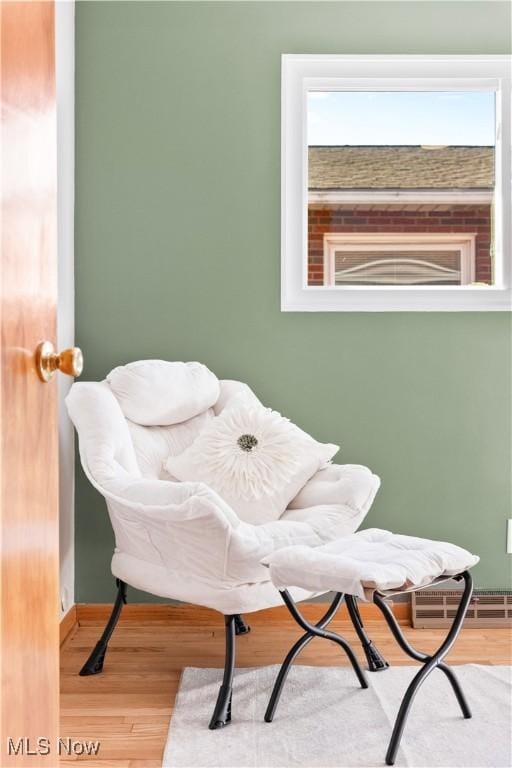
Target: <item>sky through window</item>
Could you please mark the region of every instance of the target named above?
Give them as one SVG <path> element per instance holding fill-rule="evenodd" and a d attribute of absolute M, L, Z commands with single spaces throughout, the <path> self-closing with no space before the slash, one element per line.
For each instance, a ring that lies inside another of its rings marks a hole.
<path fill-rule="evenodd" d="M 495 92 L 462 92 L 448 91 L 438 92 L 420 91 L 412 92 L 396 91 L 392 92 L 376 91 L 309 91 L 308 96 L 308 145 L 452 145 L 493 146 L 495 142 Z"/>

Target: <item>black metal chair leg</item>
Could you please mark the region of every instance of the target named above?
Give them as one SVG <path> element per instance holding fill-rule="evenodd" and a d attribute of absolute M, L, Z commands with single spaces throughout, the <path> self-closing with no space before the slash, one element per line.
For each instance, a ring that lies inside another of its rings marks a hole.
<path fill-rule="evenodd" d="M 389 608 L 385 603 L 382 597 L 376 593 L 373 599 L 381 610 L 393 634 L 403 649 L 414 658 L 423 661 L 424 665 L 417 673 L 408 687 L 401 703 L 386 756 L 386 765 L 393 765 L 395 760 L 410 708 L 417 692 L 423 682 L 436 667 L 440 667 L 447 675 L 452 685 L 465 717 L 472 716 L 458 683 L 452 671 L 446 672 L 449 668 L 441 662 L 453 645 L 457 638 L 463 623 L 467 608 L 470 602 L 472 593 L 472 578 L 467 571 L 459 575 L 465 582 L 463 594 L 450 629 L 444 641 L 436 652 L 430 656 L 421 654 L 410 647 L 404 637 Z M 468 710 L 467 716 L 464 707 Z"/>
<path fill-rule="evenodd" d="M 225 661 L 222 685 L 221 685 L 212 717 L 208 728 L 212 730 L 224 727 L 231 719 L 232 688 L 234 675 L 235 659 L 236 615 L 225 615 Z"/>
<path fill-rule="evenodd" d="M 383 671 L 389 667 L 389 663 L 384 658 L 368 636 L 365 630 L 357 603 L 357 599 L 351 595 L 346 595 L 345 600 L 350 618 L 360 641 L 368 663 L 368 670 L 371 672 Z"/>
<path fill-rule="evenodd" d="M 288 652 L 282 664 L 275 682 L 267 708 L 264 716 L 265 722 L 272 722 L 280 697 L 285 682 L 290 668 L 294 661 L 301 652 L 311 641 L 315 635 L 308 631 L 300 638 L 296 642 Z M 314 626 L 323 629 L 328 623 L 334 615 L 342 602 L 343 595 L 338 592 L 333 601 L 325 614 Z"/>
<path fill-rule="evenodd" d="M 235 624 L 235 633 L 237 636 L 249 633 L 251 630 L 250 626 L 247 624 L 242 615 L 237 614 L 234 616 Z"/>
<path fill-rule="evenodd" d="M 99 673 L 103 670 L 104 661 L 109 641 L 114 630 L 122 610 L 122 606 L 127 602 L 126 598 L 127 584 L 116 578 L 116 583 L 118 587 L 118 591 L 111 615 L 102 635 L 100 639 L 95 646 L 92 652 L 80 671 L 78 675 L 83 676 L 93 675 Z"/>

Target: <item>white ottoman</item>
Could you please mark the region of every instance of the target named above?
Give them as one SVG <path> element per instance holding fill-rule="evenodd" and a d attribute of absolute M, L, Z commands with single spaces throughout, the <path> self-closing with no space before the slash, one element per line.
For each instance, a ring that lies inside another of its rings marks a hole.
<path fill-rule="evenodd" d="M 418 689 L 431 672 L 437 667 L 445 673 L 451 684 L 465 718 L 471 718 L 471 712 L 454 672 L 442 661 L 458 637 L 472 594 L 472 580 L 468 570 L 478 562 L 478 557 L 453 544 L 394 534 L 380 529 L 371 529 L 347 536 L 319 547 L 293 546 L 275 551 L 261 562 L 269 568 L 272 582 L 279 590 L 290 612 L 305 633 L 289 651 L 278 674 L 265 716 L 267 723 L 273 720 L 282 689 L 291 665 L 303 648 L 315 637 L 322 637 L 340 645 L 347 654 L 362 688 L 368 687 L 365 675 L 347 641 L 340 636 L 325 629 L 345 596 L 348 611 L 366 655 L 370 671 L 384 670 L 389 665 L 382 658 L 366 634 L 357 605 L 357 599 L 374 602 L 380 609 L 393 635 L 404 652 L 423 664 L 405 692 L 396 720 L 386 756 L 386 763 L 393 766 L 411 704 Z M 422 653 L 410 646 L 384 597 L 417 590 L 451 578 L 464 582 L 460 603 L 445 639 L 437 651 L 431 655 Z M 326 614 L 316 625 L 312 625 L 302 616 L 286 588 L 294 586 L 314 591 L 333 590 L 336 594 Z"/>

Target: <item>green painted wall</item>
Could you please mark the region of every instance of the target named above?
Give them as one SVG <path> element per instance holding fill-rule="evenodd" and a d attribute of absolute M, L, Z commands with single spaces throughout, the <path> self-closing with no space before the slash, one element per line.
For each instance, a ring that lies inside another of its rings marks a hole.
<path fill-rule="evenodd" d="M 249 381 L 260 397 L 322 440 L 338 441 L 343 446 L 337 461 L 367 463 L 384 481 L 366 525 L 455 541 L 482 555 L 475 573 L 479 586 L 507 586 L 511 559 L 505 553 L 505 521 L 511 514 L 511 320 L 505 313 L 281 314 L 279 307 L 280 243 L 280 53 L 506 53 L 510 51 L 510 5 L 506 2 L 410 2 L 182 2 L 78 2 L 76 10 L 76 286 L 77 342 L 85 352 L 87 379 L 100 379 L 114 366 L 139 358 L 202 360 L 220 376 Z M 109 568 L 113 540 L 104 504 L 79 471 L 77 481 L 77 601 L 108 601 L 113 591 Z"/>

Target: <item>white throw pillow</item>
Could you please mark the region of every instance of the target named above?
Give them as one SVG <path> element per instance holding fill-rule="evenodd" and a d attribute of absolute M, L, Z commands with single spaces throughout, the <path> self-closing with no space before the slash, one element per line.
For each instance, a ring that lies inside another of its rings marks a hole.
<path fill-rule="evenodd" d="M 168 473 L 182 481 L 199 481 L 205 483 L 219 494 L 235 511 L 242 520 L 256 524 L 277 520 L 307 481 L 338 452 L 339 446 L 319 443 L 277 412 L 259 405 L 238 401 L 211 420 L 189 448 L 177 456 L 170 456 L 163 465 Z"/>
<path fill-rule="evenodd" d="M 218 400 L 220 387 L 217 377 L 205 366 L 197 362 L 173 362 L 158 360 L 141 360 L 113 369 L 106 378 L 127 419 L 144 426 L 161 426 L 177 424 L 188 420 L 210 408 Z"/>

